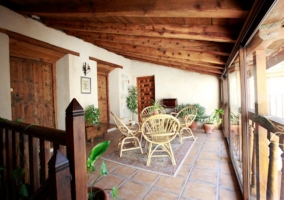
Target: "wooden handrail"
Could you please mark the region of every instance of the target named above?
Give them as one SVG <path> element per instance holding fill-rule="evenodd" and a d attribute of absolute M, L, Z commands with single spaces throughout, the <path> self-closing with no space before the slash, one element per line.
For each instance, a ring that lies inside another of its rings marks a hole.
<path fill-rule="evenodd" d="M 29 135 L 30 136 L 43 139 L 44 140 L 57 143 L 61 145 L 66 145 L 66 132 L 62 130 L 52 128 L 41 126 L 30 124 L 23 123 L 17 122 L 12 121 L 1 118 L 0 121 L 0 128 L 3 127 L 6 129 L 16 132 L 18 132 Z"/>

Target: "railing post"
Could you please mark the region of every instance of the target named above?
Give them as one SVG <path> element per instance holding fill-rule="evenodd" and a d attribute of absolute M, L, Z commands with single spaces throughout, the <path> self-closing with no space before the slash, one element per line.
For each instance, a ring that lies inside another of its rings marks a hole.
<path fill-rule="evenodd" d="M 50 199 L 57 200 L 71 200 L 71 180 L 72 178 L 70 174 L 69 163 L 65 156 L 58 150 L 54 153 L 48 164 L 49 166 L 49 186 L 50 190 L 49 191 Z"/>
<path fill-rule="evenodd" d="M 272 134 L 272 135 L 269 146 L 269 165 L 268 172 L 267 191 L 267 200 L 270 200 L 279 199 L 278 196 L 278 173 L 277 168 L 278 151 L 279 139 L 277 135 Z"/>
<path fill-rule="evenodd" d="M 72 195 L 72 199 L 75 200 L 87 199 L 87 182 L 86 159 L 86 149 L 85 128 L 84 111 L 80 104 L 78 103 L 76 99 L 73 99 L 69 105 L 66 110 L 66 129 L 67 155 L 70 165 L 70 171 L 72 175 L 71 187 Z"/>

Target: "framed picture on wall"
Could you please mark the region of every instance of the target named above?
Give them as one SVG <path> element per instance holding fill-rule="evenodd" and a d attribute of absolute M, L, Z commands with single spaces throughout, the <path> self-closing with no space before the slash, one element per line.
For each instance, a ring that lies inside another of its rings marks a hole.
<path fill-rule="evenodd" d="M 81 93 L 88 94 L 92 93 L 91 92 L 91 78 L 85 77 L 81 77 Z"/>

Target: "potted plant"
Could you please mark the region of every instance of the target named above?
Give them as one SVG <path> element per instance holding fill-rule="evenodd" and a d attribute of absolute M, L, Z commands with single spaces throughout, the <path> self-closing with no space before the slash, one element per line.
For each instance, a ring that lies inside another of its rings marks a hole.
<path fill-rule="evenodd" d="M 103 176 L 105 177 L 108 174 L 107 167 L 104 161 L 103 160 L 100 166 L 100 173 L 94 181 L 93 181 L 88 189 L 88 199 L 90 200 L 103 199 L 108 199 L 108 195 L 106 194 L 105 190 L 111 190 L 111 196 L 115 199 L 117 199 L 118 191 L 117 187 L 116 186 L 111 189 L 101 189 L 95 186 L 96 181 Z M 88 178 L 92 172 L 93 174 L 96 170 L 95 165 L 96 160 L 108 149 L 110 142 L 111 141 L 104 141 L 99 143 L 95 146 L 93 148 L 90 152 L 89 156 L 87 159 L 87 164 L 86 162 L 88 176 Z"/>
<path fill-rule="evenodd" d="M 94 105 L 89 105 L 85 111 L 84 118 L 85 116 L 86 126 L 91 126 L 95 124 L 99 124 L 99 119 L 100 113 L 99 109 L 94 107 Z"/>
<path fill-rule="evenodd" d="M 129 95 L 126 99 L 127 107 L 130 109 L 131 113 L 137 114 L 138 102 L 137 88 L 138 87 L 134 86 L 130 89 L 128 89 Z M 131 120 L 133 120 L 132 116 L 131 115 Z"/>
<path fill-rule="evenodd" d="M 151 112 L 153 113 L 153 115 L 159 114 L 159 110 L 164 110 L 164 108 L 162 104 L 158 101 L 151 100 L 151 105 L 152 103 L 150 111 Z"/>
<path fill-rule="evenodd" d="M 215 124 L 220 125 L 222 123 L 222 119 L 221 115 L 225 114 L 224 113 L 223 109 L 219 108 L 220 109 L 215 109 L 215 111 L 210 115 L 204 119 L 203 118 L 204 123 L 204 127 L 205 133 L 211 133 L 214 128 L 214 126 Z"/>
<path fill-rule="evenodd" d="M 199 104 L 197 103 L 192 105 L 195 106 L 197 110 L 197 114 L 195 119 L 193 123 L 192 123 L 190 127 L 192 130 L 196 130 L 198 125 L 198 122 L 202 122 L 203 118 L 204 120 L 205 114 L 205 108 Z"/>

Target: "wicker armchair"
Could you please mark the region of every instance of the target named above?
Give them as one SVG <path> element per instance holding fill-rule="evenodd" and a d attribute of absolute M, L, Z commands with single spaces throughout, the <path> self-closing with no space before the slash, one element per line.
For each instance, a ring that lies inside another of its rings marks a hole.
<path fill-rule="evenodd" d="M 192 130 L 190 129 L 190 125 L 192 124 L 195 119 L 197 114 L 197 110 L 195 106 L 190 105 L 190 106 L 185 107 L 178 112 L 172 112 L 171 114 L 177 118 L 180 122 L 181 126 L 180 133 L 179 132 L 180 141 L 181 145 L 183 142 L 181 141 L 185 138 L 193 138 L 194 141 L 196 139 L 193 134 Z"/>
<path fill-rule="evenodd" d="M 146 107 L 141 111 L 140 116 L 141 121 L 143 122 L 144 120 L 152 115 L 153 115 L 153 113 L 152 106 L 148 106 Z M 161 114 L 166 114 L 166 112 L 164 108 L 160 108 L 158 109 L 157 109 L 160 115 Z"/>
<path fill-rule="evenodd" d="M 170 142 L 178 135 L 180 128 L 180 124 L 178 120 L 174 117 L 170 115 L 164 114 L 157 114 L 159 115 L 154 115 L 147 118 L 143 122 L 141 127 L 142 135 L 149 145 L 148 148 L 148 157 L 146 165 L 149 166 L 152 157 L 159 157 L 170 156 L 173 165 L 177 165 L 176 164 L 173 152 L 171 146 Z"/>
<path fill-rule="evenodd" d="M 115 122 L 117 128 L 122 134 L 119 139 L 118 141 L 117 148 L 121 147 L 120 148 L 120 157 L 122 156 L 122 152 L 136 149 L 140 149 L 141 153 L 142 154 L 143 154 L 143 150 L 142 150 L 140 142 L 139 135 L 142 137 L 140 130 L 140 126 L 139 123 L 135 122 L 135 124 L 132 123 L 132 121 L 128 122 L 123 122 L 121 119 L 111 112 L 110 112 Z"/>

